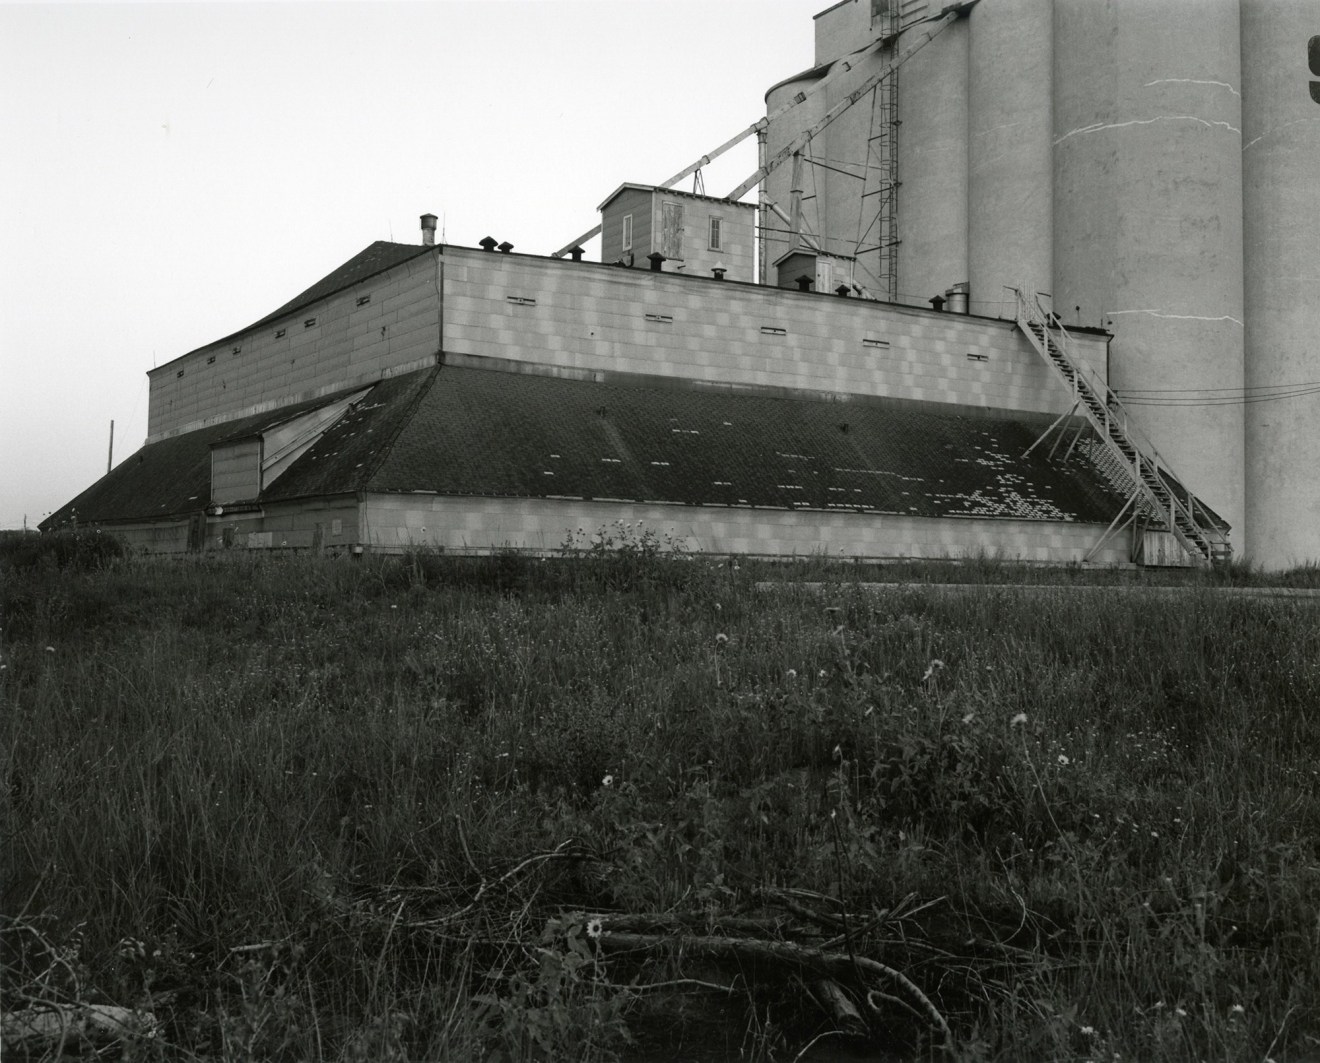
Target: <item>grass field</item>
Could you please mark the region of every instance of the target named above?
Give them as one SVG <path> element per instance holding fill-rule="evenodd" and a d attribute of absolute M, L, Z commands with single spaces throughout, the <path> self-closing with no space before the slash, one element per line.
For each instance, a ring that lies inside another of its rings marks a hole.
<path fill-rule="evenodd" d="M 1197 577 L 1176 597 L 1021 592 L 988 586 L 954 597 L 913 586 L 869 594 L 853 584 L 859 570 L 819 564 L 774 568 L 665 557 L 650 537 L 619 529 L 577 561 L 414 556 L 360 561 L 239 555 L 169 562 L 12 556 L 2 573 L 0 825 L 4 836 L 0 1002 L 8 1014 L 55 1003 L 130 1006 L 154 1015 L 154 1034 L 126 1044 L 131 1058 L 230 1060 L 789 1059 L 863 1038 L 900 1056 L 982 1060 L 1320 1060 L 1320 608 L 1311 601 L 1226 599 L 1212 585 L 1243 576 Z M 1046 579 L 1047 574 L 987 562 L 960 570 L 979 582 Z M 821 592 L 757 592 L 756 581 L 803 575 L 827 583 Z M 937 565 L 906 574 L 947 579 Z"/>

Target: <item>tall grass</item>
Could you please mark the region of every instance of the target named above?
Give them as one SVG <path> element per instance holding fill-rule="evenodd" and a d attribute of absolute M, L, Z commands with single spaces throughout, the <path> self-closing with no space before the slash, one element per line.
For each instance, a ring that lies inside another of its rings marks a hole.
<path fill-rule="evenodd" d="M 624 1058 L 693 1000 L 646 984 L 720 981 L 681 961 L 604 957 L 587 933 L 589 912 L 696 918 L 708 927 L 764 910 L 768 894 L 813 897 L 851 915 L 849 947 L 904 969 L 951 1021 L 958 1059 L 1287 1059 L 1320 1049 L 1320 780 L 1320 616 L 1308 602 L 1225 600 L 1205 585 L 1159 599 L 985 589 L 955 597 L 912 588 L 866 594 L 833 568 L 824 593 L 757 593 L 754 569 L 615 548 L 570 563 L 502 557 L 347 561 L 249 557 L 7 571 L 3 591 L 3 881 L 4 1007 L 57 998 L 151 1007 L 163 1027 L 139 1053 L 212 1059 Z M 819 1028 L 793 987 L 732 982 L 740 991 L 718 1011 L 735 1048 L 789 1059 Z M 908 1052 L 930 1047 L 919 1022 L 894 1016 Z"/>

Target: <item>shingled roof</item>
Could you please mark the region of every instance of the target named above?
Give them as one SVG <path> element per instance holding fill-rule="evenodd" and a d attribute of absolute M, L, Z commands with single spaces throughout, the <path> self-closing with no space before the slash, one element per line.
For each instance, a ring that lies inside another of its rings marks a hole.
<path fill-rule="evenodd" d="M 1108 523 L 1122 504 L 1089 460 L 1075 458 L 1066 466 L 1027 449 L 1040 432 L 1039 424 L 935 404 L 745 391 L 622 375 L 605 382 L 464 366 L 426 369 L 379 383 L 334 424 L 261 495 L 263 504 L 355 492 L 612 500 L 697 505 L 890 513 L 930 517 L 968 516 Z M 337 398 L 332 396 L 150 444 L 51 518 L 48 524 L 62 523 L 76 507 L 79 520 L 95 522 L 161 519 L 199 510 L 208 500 L 211 444 L 263 429 Z"/>

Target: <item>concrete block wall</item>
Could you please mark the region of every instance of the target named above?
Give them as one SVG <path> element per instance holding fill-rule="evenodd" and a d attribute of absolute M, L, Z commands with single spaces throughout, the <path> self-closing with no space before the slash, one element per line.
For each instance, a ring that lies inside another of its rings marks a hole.
<path fill-rule="evenodd" d="M 589 502 L 565 500 L 425 496 L 367 495 L 362 504 L 364 542 L 374 550 L 397 551 L 423 544 L 457 552 L 482 552 L 507 548 L 554 552 L 579 531 L 588 537 L 618 521 L 648 530 L 689 552 L 789 556 L 959 558 L 986 553 L 1030 562 L 1077 563 L 1104 534 L 1104 526 L 1080 523 L 992 519 L 940 519 L 889 515 Z M 1118 565 L 1129 561 L 1127 540 L 1118 535 L 1094 561 Z"/>
<path fill-rule="evenodd" d="M 771 386 L 833 394 L 860 394 L 1056 414 L 1072 404 L 1066 389 L 1012 323 L 852 299 L 583 263 L 445 248 L 444 346 L 448 352 L 547 364 L 580 371 L 656 374 L 718 383 Z M 1104 379 L 1107 352 L 1103 336 L 1076 335 L 1077 353 Z"/>
<path fill-rule="evenodd" d="M 389 370 L 415 365 L 435 356 L 439 348 L 438 285 L 436 257 L 425 254 L 280 319 L 203 347 L 151 371 L 148 441 L 375 380 Z"/>

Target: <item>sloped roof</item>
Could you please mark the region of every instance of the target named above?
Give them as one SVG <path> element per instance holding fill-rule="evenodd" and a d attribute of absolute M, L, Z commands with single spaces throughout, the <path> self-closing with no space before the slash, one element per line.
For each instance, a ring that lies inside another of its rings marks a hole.
<path fill-rule="evenodd" d="M 1108 523 L 1122 504 L 1089 461 L 1077 457 L 1067 467 L 1026 451 L 1040 432 L 1040 424 L 933 404 L 754 392 L 621 375 L 607 382 L 453 365 L 419 371 L 381 382 L 322 434 L 262 495 L 263 503 L 356 492 L 586 499 L 901 514 L 931 517 L 971 516 Z M 318 405 L 305 404 L 151 443 L 47 521 L 61 524 L 76 506 L 79 520 L 90 522 L 158 519 L 197 511 L 209 500 L 210 445 L 271 426 Z"/>
<path fill-rule="evenodd" d="M 209 503 L 211 486 L 211 448 L 217 444 L 257 434 L 317 408 L 337 401 L 361 388 L 348 388 L 341 392 L 259 414 L 228 421 L 147 444 L 41 523 L 43 528 L 60 526 L 75 520 L 79 522 L 132 522 L 172 519 L 199 511 Z M 369 396 L 334 425 L 336 429 L 354 416 L 360 424 L 364 415 L 359 408 L 369 407 L 368 413 L 376 413 L 380 430 L 363 431 L 350 453 L 366 462 L 385 448 L 376 441 L 390 439 L 398 426 L 398 415 L 407 411 L 407 405 L 393 400 L 411 395 L 426 381 L 428 369 L 377 384 Z M 352 490 L 354 466 L 347 464 L 348 453 L 332 477 L 324 478 L 327 490 L 342 482 L 342 490 Z M 274 483 L 268 497 L 280 486 L 283 476 Z M 375 401 L 377 395 L 389 402 Z"/>
<path fill-rule="evenodd" d="M 441 370 L 365 488 L 377 492 L 433 491 L 441 494 L 608 499 L 709 505 L 879 512 L 937 517 L 982 516 L 1108 522 L 1121 504 L 1087 461 L 1063 468 L 1036 452 L 1023 459 L 1041 426 L 922 403 L 754 393 L 646 378 L 623 378 L 607 383 L 452 366 Z"/>

